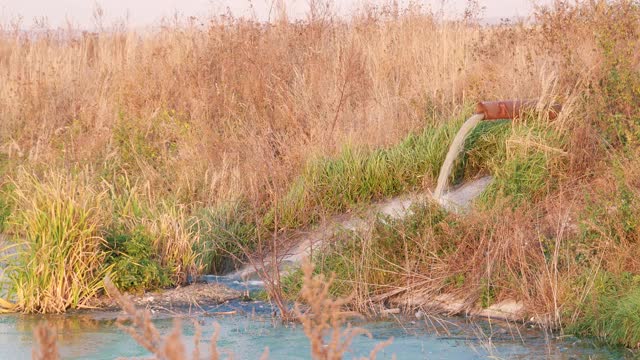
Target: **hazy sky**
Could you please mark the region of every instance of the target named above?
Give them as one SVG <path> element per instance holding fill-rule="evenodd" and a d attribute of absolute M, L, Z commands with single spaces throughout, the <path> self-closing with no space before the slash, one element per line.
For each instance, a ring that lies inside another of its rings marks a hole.
<path fill-rule="evenodd" d="M 267 19 L 273 0 L 97 0 L 0 0 L 0 22 L 6 22 L 20 15 L 23 19 L 23 26 L 29 26 L 36 17 L 46 17 L 52 27 L 64 25 L 66 19 L 70 19 L 74 24 L 84 27 L 89 27 L 93 26 L 92 13 L 96 3 L 103 8 L 107 21 L 127 17 L 130 24 L 134 26 L 143 26 L 156 24 L 159 18 L 174 15 L 177 11 L 180 15 L 203 17 L 212 14 L 220 14 L 228 8 L 237 16 L 250 15 L 250 4 L 253 4 L 254 11 L 262 19 Z M 479 0 L 480 4 L 486 7 L 484 18 L 498 18 L 520 16 L 527 16 L 531 11 L 534 3 L 548 3 L 552 0 Z M 416 0 L 434 10 L 444 9 L 446 13 L 459 14 L 464 10 L 467 0 Z M 288 11 L 293 17 L 302 15 L 308 7 L 308 0 L 285 0 Z M 340 11 L 345 12 L 362 2 L 361 0 L 334 0 Z M 368 3 L 383 3 L 388 1 L 382 0 L 372 0 Z M 399 4 L 405 3 L 409 0 L 399 0 Z"/>

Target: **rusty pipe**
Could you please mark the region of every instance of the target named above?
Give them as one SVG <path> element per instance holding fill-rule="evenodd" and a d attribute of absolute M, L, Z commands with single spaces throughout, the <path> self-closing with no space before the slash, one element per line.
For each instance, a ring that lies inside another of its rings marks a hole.
<path fill-rule="evenodd" d="M 513 119 L 520 117 L 525 112 L 529 112 L 535 110 L 538 100 L 504 100 L 500 101 L 482 101 L 477 104 L 475 113 L 484 115 L 484 120 Z M 549 119 L 555 119 L 560 111 L 562 106 L 558 104 L 553 104 L 549 110 Z"/>

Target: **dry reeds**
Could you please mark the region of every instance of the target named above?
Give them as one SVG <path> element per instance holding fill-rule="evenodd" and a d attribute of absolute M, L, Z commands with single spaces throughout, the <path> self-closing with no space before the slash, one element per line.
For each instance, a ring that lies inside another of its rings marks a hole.
<path fill-rule="evenodd" d="M 311 355 L 313 359 L 324 360 L 335 360 L 342 359 L 345 353 L 349 349 L 354 338 L 359 335 L 365 334 L 370 335 L 365 329 L 353 328 L 349 325 L 343 328 L 348 317 L 358 314 L 343 311 L 350 299 L 332 299 L 329 292 L 334 278 L 325 280 L 324 275 L 313 275 L 313 265 L 309 262 L 305 262 L 303 266 L 304 280 L 300 296 L 305 303 L 306 309 L 297 304 L 295 310 L 307 336 L 311 343 Z M 375 346 L 370 354 L 369 359 L 375 359 L 378 352 L 393 342 L 392 338 Z M 324 340 L 329 333 L 329 341 Z"/>

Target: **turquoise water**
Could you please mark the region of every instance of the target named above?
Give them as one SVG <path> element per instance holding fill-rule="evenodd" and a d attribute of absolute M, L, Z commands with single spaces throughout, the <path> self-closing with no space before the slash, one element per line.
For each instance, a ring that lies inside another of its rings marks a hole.
<path fill-rule="evenodd" d="M 376 344 L 393 337 L 393 343 L 378 355 L 378 359 L 391 359 L 393 354 L 399 359 L 479 359 L 486 358 L 531 359 L 592 359 L 631 358 L 631 354 L 623 349 L 600 347 L 588 340 L 566 337 L 560 339 L 553 335 L 521 325 L 465 319 L 460 317 L 420 320 L 410 317 L 400 317 L 353 324 L 364 328 L 371 333 L 371 338 L 361 335 L 354 340 L 351 352 L 344 358 L 349 359 L 367 355 Z M 269 350 L 271 359 L 310 359 L 310 348 L 300 324 L 283 324 L 273 316 L 275 310 L 267 303 L 259 301 L 233 301 L 220 305 L 205 306 L 195 311 L 184 309 L 175 312 L 155 313 L 153 322 L 163 335 L 170 332 L 176 319 L 181 321 L 186 345 L 190 354 L 193 347 L 194 321 L 198 322 L 202 329 L 201 354 L 206 355 L 216 321 L 221 327 L 218 348 L 233 353 L 235 359 L 258 359 L 267 346 Z M 111 359 L 121 357 L 145 357 L 149 354 L 115 324 L 121 312 L 92 311 L 70 313 L 62 315 L 0 315 L 0 359 L 31 359 L 34 327 L 46 320 L 56 330 L 61 354 L 64 359 Z M 225 277 L 206 277 L 208 282 L 220 282 L 231 287 L 253 291 L 262 288 L 260 283 L 241 284 Z M 215 316 L 216 312 L 232 311 L 237 311 L 233 316 Z"/>
<path fill-rule="evenodd" d="M 393 344 L 380 353 L 378 359 L 390 359 L 393 353 L 400 359 L 471 359 L 491 357 L 517 359 L 575 359 L 584 358 L 599 359 L 622 358 L 627 356 L 625 350 L 594 346 L 590 341 L 573 338 L 557 339 L 542 332 L 524 327 L 484 321 L 472 322 L 462 318 L 447 318 L 434 322 L 398 318 L 392 320 L 368 322 L 359 325 L 370 331 L 373 337 L 359 336 L 355 339 L 352 352 L 346 358 L 367 355 L 376 343 L 394 337 Z M 283 324 L 269 316 L 272 310 L 267 304 L 260 302 L 234 302 L 206 309 L 209 313 L 237 309 L 238 315 L 221 317 L 185 312 L 170 314 L 157 314 L 154 322 L 163 334 L 172 330 L 174 319 L 181 318 L 186 343 L 192 350 L 194 328 L 192 321 L 197 319 L 203 330 L 202 352 L 206 354 L 215 321 L 221 325 L 221 331 L 218 346 L 233 353 L 235 359 L 258 359 L 265 347 L 269 348 L 271 359 L 309 359 L 309 345 L 300 326 L 296 324 Z M 29 359 L 31 354 L 33 328 L 44 319 L 57 329 L 62 357 L 66 359 L 111 359 L 119 357 L 141 357 L 149 354 L 115 325 L 118 312 L 87 312 L 53 316 L 0 315 L 0 359 Z"/>

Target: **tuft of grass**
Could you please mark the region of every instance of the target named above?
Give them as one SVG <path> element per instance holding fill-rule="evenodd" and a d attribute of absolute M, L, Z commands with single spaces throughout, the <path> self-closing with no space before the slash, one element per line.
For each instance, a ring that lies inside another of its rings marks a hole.
<path fill-rule="evenodd" d="M 247 204 L 240 202 L 235 202 L 215 208 L 201 209 L 197 217 L 200 241 L 195 245 L 197 250 L 201 255 L 199 261 L 203 267 L 203 271 L 210 273 L 223 274 L 234 270 L 244 260 L 246 255 L 255 251 L 258 228 L 252 213 Z"/>
<path fill-rule="evenodd" d="M 621 344 L 631 348 L 640 348 L 640 276 L 629 273 L 624 273 L 618 276 L 607 272 L 603 272 L 597 276 L 593 283 L 592 290 L 579 309 L 581 315 L 575 323 L 568 327 L 567 331 L 573 332 L 585 336 L 593 336 L 609 344 L 617 345 Z"/>
<path fill-rule="evenodd" d="M 14 297 L 18 310 L 25 312 L 54 313 L 63 312 L 70 308 L 81 308 L 102 289 L 102 279 L 111 269 L 103 266 L 106 255 L 103 249 L 105 242 L 101 235 L 100 227 L 105 221 L 103 210 L 105 193 L 88 185 L 86 177 L 82 174 L 72 176 L 49 172 L 39 178 L 23 170 L 12 182 L 14 187 L 13 198 L 16 210 L 11 216 L 11 230 L 14 235 L 15 253 L 8 259 L 9 265 L 6 274 L 9 284 L 9 293 Z"/>
<path fill-rule="evenodd" d="M 150 240 L 152 248 L 146 254 L 146 262 L 150 264 L 158 263 L 161 269 L 156 280 L 147 283 L 153 287 L 168 285 L 161 275 L 167 270 L 171 285 L 183 284 L 195 278 L 202 271 L 199 259 L 201 255 L 198 251 L 199 235 L 196 220 L 191 214 L 190 208 L 173 200 L 161 200 L 152 205 L 152 196 L 131 182 L 130 178 L 126 175 L 116 176 L 116 180 L 108 186 L 110 199 L 112 206 L 112 225 L 106 233 L 113 232 L 116 237 L 124 236 L 125 238 L 137 241 L 144 238 L 144 243 Z"/>
<path fill-rule="evenodd" d="M 163 201 L 157 207 L 153 208 L 150 218 L 142 219 L 142 224 L 153 238 L 154 255 L 158 258 L 162 267 L 169 269 L 172 284 L 183 284 L 194 280 L 202 271 L 200 260 L 201 254 L 197 252 L 196 244 L 200 242 L 198 229 L 195 218 L 191 214 L 187 206 L 170 201 Z"/>

